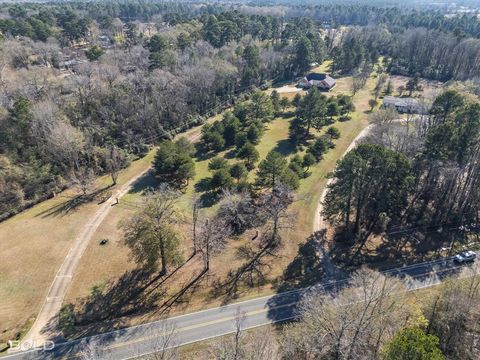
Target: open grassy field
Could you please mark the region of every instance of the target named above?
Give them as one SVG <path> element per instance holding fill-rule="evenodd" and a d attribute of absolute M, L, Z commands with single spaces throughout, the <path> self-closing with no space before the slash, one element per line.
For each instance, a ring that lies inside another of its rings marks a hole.
<path fill-rule="evenodd" d="M 23 332 L 39 309 L 54 276 L 61 264 L 73 240 L 85 225 L 98 206 L 99 198 L 87 203 L 75 205 L 74 200 L 78 195 L 75 189 L 70 189 L 19 214 L 4 222 L 0 223 L 0 242 L 2 246 L 2 251 L 0 257 L 0 339 L 4 341 L 15 337 L 17 332 Z M 122 185 L 125 181 L 149 166 L 153 153 L 140 160 L 134 161 L 130 167 L 121 172 L 118 181 L 118 186 Z M 97 180 L 97 188 L 103 188 L 109 181 L 109 177 L 103 177 Z"/>
<path fill-rule="evenodd" d="M 311 234 L 314 212 L 323 189 L 327 180 L 325 176 L 334 169 L 336 162 L 359 132 L 368 124 L 368 101 L 376 81 L 372 76 L 363 90 L 356 94 L 354 100 L 357 110 L 352 116 L 352 120 L 334 124 L 341 131 L 341 138 L 335 142 L 337 146 L 327 153 L 324 159 L 311 169 L 311 176 L 301 181 L 299 192 L 299 200 L 292 207 L 296 221 L 295 228 L 284 235 L 285 243 L 279 255 L 271 265 L 268 283 L 263 287 L 252 289 L 244 289 L 240 293 L 242 298 L 246 298 L 274 292 L 284 270 L 296 255 L 300 244 Z M 94 237 L 98 240 L 105 238 L 110 240 L 107 246 L 101 247 L 96 240 L 91 242 L 81 261 L 78 271 L 65 301 L 76 303 L 88 296 L 94 286 L 111 286 L 123 274 L 134 269 L 136 265 L 129 260 L 129 252 L 122 244 L 121 231 L 117 228 L 122 219 L 128 218 L 142 195 L 138 192 L 132 192 L 111 212 Z M 193 310 L 219 305 L 222 300 L 213 298 L 211 292 L 212 280 L 224 278 L 230 269 L 234 269 L 242 263 L 235 257 L 235 249 L 246 242 L 251 234 L 246 234 L 244 238 L 233 240 L 224 252 L 213 260 L 209 279 L 195 289 L 195 294 L 189 298 L 188 309 Z M 274 149 L 288 157 L 294 153 L 288 139 L 289 118 L 280 117 L 267 124 L 267 129 L 257 149 L 262 160 L 270 150 Z M 196 175 L 187 188 L 179 203 L 179 207 L 187 218 L 196 183 L 209 175 L 208 166 L 209 159 L 196 159 Z M 193 261 L 176 275 L 177 280 L 168 283 L 168 292 L 172 293 L 192 275 L 201 270 L 200 261 Z M 152 313 L 122 319 L 115 325 L 123 326 L 137 323 L 155 318 L 158 314 Z M 351 77 L 337 79 L 337 86 L 328 94 L 350 93 Z M 182 225 L 185 235 L 183 250 L 187 257 L 190 252 L 190 229 L 188 225 Z M 214 207 L 203 209 L 205 215 L 212 214 Z M 180 313 L 185 309 L 181 307 L 172 310 Z M 329 67 L 328 62 L 322 67 Z M 237 161 L 229 158 L 230 162 Z M 221 152 L 219 156 L 226 155 Z"/>
<path fill-rule="evenodd" d="M 73 241 L 95 212 L 103 195 L 99 195 L 91 201 L 79 204 L 76 200 L 79 194 L 76 189 L 69 189 L 5 221 L 0 223 L 0 242 L 2 249 L 0 256 L 0 349 L 2 343 L 22 335 L 28 330 L 41 306 L 56 272 L 63 261 Z M 128 180 L 149 167 L 153 158 L 153 150 L 143 158 L 135 161 L 126 169 L 120 172 L 117 187 L 121 187 Z M 97 181 L 94 188 L 101 189 L 111 184 L 110 176 L 102 176 Z M 183 135 L 196 137 L 200 132 L 200 128 L 193 128 Z M 113 271 L 118 275 L 118 269 L 113 267 Z M 113 188 L 108 188 L 105 193 L 109 192 Z"/>
<path fill-rule="evenodd" d="M 55 198 L 42 203 L 5 222 L 0 224 L 0 243 L 5 246 L 0 263 L 0 331 L 2 340 L 9 339 L 27 326 L 38 310 L 56 271 L 59 267 L 72 241 L 97 207 L 97 202 L 85 203 L 71 211 L 63 211 L 62 206 L 76 195 L 73 189 L 60 194 Z M 334 124 L 341 131 L 341 138 L 335 142 L 337 146 L 326 154 L 325 158 L 311 169 L 312 175 L 301 181 L 299 193 L 301 199 L 293 205 L 292 210 L 296 212 L 296 228 L 284 236 L 286 243 L 272 265 L 268 284 L 262 288 L 246 289 L 242 296 L 251 297 L 275 291 L 277 281 L 297 253 L 298 247 L 311 233 L 314 211 L 326 181 L 326 175 L 334 169 L 337 160 L 356 136 L 368 123 L 368 101 L 375 83 L 374 75 L 368 81 L 366 87 L 355 95 L 354 100 L 357 111 L 352 114 L 352 120 Z M 94 286 L 104 288 L 114 283 L 125 273 L 135 268 L 135 264 L 130 261 L 128 249 L 121 245 L 121 232 L 118 227 L 122 219 L 126 219 L 137 209 L 142 189 L 156 183 L 154 177 L 146 177 L 137 188 L 120 200 L 119 204 L 115 206 L 98 229 L 83 256 L 65 301 L 74 303 L 89 295 Z M 211 279 L 224 277 L 228 271 L 241 264 L 235 257 L 235 249 L 248 239 L 235 239 L 223 253 L 213 260 L 210 276 L 191 300 L 189 309 L 202 308 L 218 304 L 219 300 L 211 299 Z M 280 117 L 270 122 L 260 144 L 256 147 L 262 160 L 272 148 L 288 157 L 292 152 L 288 139 L 289 119 Z M 181 199 L 179 206 L 187 218 L 196 182 L 208 176 L 208 158 L 196 161 L 196 177 L 190 183 Z M 150 166 L 153 155 L 152 151 L 148 156 L 135 162 L 120 174 L 119 185 Z M 194 258 L 169 286 L 169 290 L 173 291 L 201 267 L 201 262 Z M 351 77 L 337 78 L 337 85 L 329 94 L 350 93 Z M 189 225 L 180 225 L 185 232 L 184 252 L 187 257 L 190 251 Z M 124 320 L 122 325 L 140 322 L 155 317 L 155 313 Z M 187 135 L 194 138 L 199 136 L 200 128 L 189 130 Z M 109 183 L 108 176 L 98 179 L 98 188 Z M 325 62 L 318 71 L 328 71 L 329 62 Z M 99 246 L 100 239 L 110 239 L 106 246 Z M 206 216 L 213 211 L 214 207 L 203 210 Z M 281 95 L 293 97 L 289 92 Z"/>

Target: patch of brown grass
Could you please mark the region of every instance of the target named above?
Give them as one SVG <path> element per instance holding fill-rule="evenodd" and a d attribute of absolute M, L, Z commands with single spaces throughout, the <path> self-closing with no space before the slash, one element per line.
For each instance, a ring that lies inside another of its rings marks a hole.
<path fill-rule="evenodd" d="M 292 206 L 296 220 L 295 229 L 284 234 L 284 244 L 277 257 L 271 261 L 271 269 L 268 275 L 269 282 L 261 287 L 240 289 L 239 294 L 243 299 L 275 292 L 277 281 L 282 277 L 284 270 L 297 254 L 298 246 L 311 234 L 315 209 L 327 180 L 325 176 L 335 168 L 336 162 L 359 132 L 368 124 L 366 111 L 371 90 L 375 84 L 372 78 L 363 90 L 359 91 L 354 100 L 357 108 L 350 121 L 335 123 L 341 133 L 341 138 L 335 142 L 336 147 L 328 152 L 323 160 L 311 169 L 312 175 L 302 181 L 298 192 L 301 199 Z M 121 245 L 121 234 L 118 229 L 118 224 L 121 219 L 127 217 L 131 210 L 121 204 L 118 208 L 111 212 L 95 236 L 95 241 L 91 243 L 80 263 L 79 270 L 74 279 L 66 301 L 76 302 L 81 297 L 87 296 L 94 285 L 113 281 L 134 265 L 128 262 L 128 250 Z M 222 299 L 211 298 L 213 281 L 225 279 L 229 271 L 238 268 L 242 262 L 236 258 L 235 249 L 249 241 L 249 236 L 245 235 L 242 239 L 232 239 L 226 250 L 213 259 L 209 275 L 188 299 L 188 311 L 197 310 L 219 305 Z M 270 122 L 261 142 L 257 147 L 263 159 L 271 149 L 287 146 L 289 119 L 280 118 Z M 192 262 L 168 284 L 168 294 L 174 293 L 187 278 L 201 270 L 201 262 Z M 190 185 L 181 200 L 184 213 L 188 216 L 188 204 L 193 193 L 193 184 L 208 174 L 208 160 L 197 161 L 197 175 Z M 139 323 L 149 319 L 154 319 L 156 315 L 152 313 L 122 319 L 122 326 Z M 343 78 L 338 80 L 337 86 L 331 95 L 336 95 L 350 88 L 351 78 Z M 184 247 L 187 256 L 190 250 L 189 228 L 185 227 L 186 233 Z M 111 242 L 103 249 L 99 249 L 98 240 L 102 238 L 109 238 Z M 183 312 L 187 310 L 180 306 L 172 312 Z M 136 194 L 130 195 L 129 200 L 135 201 Z M 288 149 L 283 149 L 288 157 Z"/>

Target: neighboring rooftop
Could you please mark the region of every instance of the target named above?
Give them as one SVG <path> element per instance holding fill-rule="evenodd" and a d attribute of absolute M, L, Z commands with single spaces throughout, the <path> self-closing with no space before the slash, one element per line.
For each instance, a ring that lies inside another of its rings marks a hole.
<path fill-rule="evenodd" d="M 331 86 L 335 85 L 336 81 L 336 80 L 329 75 L 324 73 L 311 73 L 306 76 L 307 81 L 315 80 L 316 81 L 323 81 L 327 83 L 327 84 Z"/>
<path fill-rule="evenodd" d="M 417 113 L 424 114 L 428 113 L 428 107 L 426 104 L 422 103 L 417 99 L 411 98 L 403 98 L 391 96 L 385 96 L 383 100 L 383 107 L 394 107 L 398 112 L 403 113 Z"/>

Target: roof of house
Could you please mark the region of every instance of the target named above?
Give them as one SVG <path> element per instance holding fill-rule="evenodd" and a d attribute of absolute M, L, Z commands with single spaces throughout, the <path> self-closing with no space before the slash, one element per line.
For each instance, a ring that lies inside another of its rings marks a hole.
<path fill-rule="evenodd" d="M 337 81 L 327 74 L 321 73 L 311 73 L 307 75 L 306 78 L 309 81 L 313 80 L 316 81 L 323 81 L 327 84 L 331 86 L 335 85 L 336 82 Z"/>
<path fill-rule="evenodd" d="M 307 82 L 311 86 L 315 86 L 332 88 L 336 83 L 336 80 L 329 75 L 328 74 L 318 73 L 311 73 L 306 76 L 300 79 L 299 82 L 299 86 L 305 86 Z"/>
<path fill-rule="evenodd" d="M 387 105 L 391 105 L 401 107 L 414 107 L 419 105 L 419 103 L 416 99 L 410 98 L 402 98 L 390 96 L 385 96 L 383 100 L 383 104 Z"/>

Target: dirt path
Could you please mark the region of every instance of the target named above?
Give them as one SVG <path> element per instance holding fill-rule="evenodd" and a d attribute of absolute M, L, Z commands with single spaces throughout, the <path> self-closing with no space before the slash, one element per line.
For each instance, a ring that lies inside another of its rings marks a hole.
<path fill-rule="evenodd" d="M 313 232 L 319 231 L 325 228 L 323 217 L 320 215 L 323 210 L 323 205 L 322 205 L 328 190 L 328 186 L 332 183 L 333 179 L 331 177 L 327 182 L 325 187 L 322 193 L 315 211 L 315 215 L 313 225 Z M 363 129 L 351 143 L 346 150 L 342 156 L 342 158 L 350 151 L 357 146 L 360 140 L 368 134 L 371 129 L 372 129 L 373 125 L 369 125 Z"/>
<path fill-rule="evenodd" d="M 77 236 L 67 254 L 50 287 L 40 311 L 32 327 L 26 336 L 24 341 L 31 340 L 37 344 L 42 343 L 53 335 L 59 335 L 55 333 L 58 323 L 58 315 L 64 298 L 80 260 L 91 239 L 116 202 L 116 198 L 120 199 L 123 196 L 129 191 L 137 180 L 150 170 L 149 167 L 129 180 L 120 188 L 106 201 L 101 206 L 93 215 L 89 222 L 83 227 Z"/>
<path fill-rule="evenodd" d="M 23 342 L 29 341 L 38 346 L 42 345 L 45 341 L 54 337 L 60 336 L 58 324 L 58 317 L 63 301 L 81 258 L 89 243 L 99 227 L 110 212 L 112 208 L 116 203 L 117 199 L 120 199 L 131 190 L 133 186 L 140 178 L 152 169 L 149 167 L 131 178 L 116 191 L 112 195 L 108 200 L 103 203 L 100 207 L 93 215 L 89 221 L 80 231 L 68 252 L 61 266 L 57 272 L 51 284 L 46 297 L 32 327 L 24 338 Z M 200 138 L 201 134 L 197 127 L 186 136 L 190 141 L 195 142 Z"/>
<path fill-rule="evenodd" d="M 313 232 L 321 230 L 325 228 L 325 225 L 321 213 L 323 210 L 322 204 L 324 200 L 328 190 L 328 186 L 334 179 L 329 179 L 323 191 L 319 201 L 315 212 L 315 216 L 313 226 Z M 370 124 L 359 133 L 346 150 L 342 156 L 342 158 L 350 151 L 357 146 L 360 140 L 369 134 L 369 133 L 375 125 L 374 124 Z M 398 123 L 404 123 L 408 124 L 409 120 L 411 122 L 419 119 L 418 117 L 415 119 L 396 119 L 391 122 Z"/>

